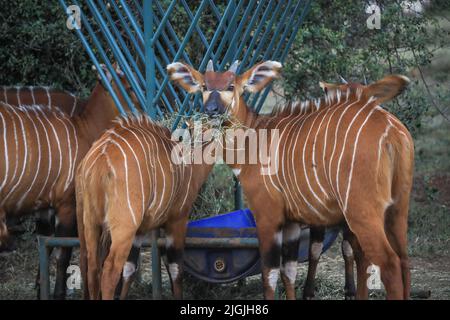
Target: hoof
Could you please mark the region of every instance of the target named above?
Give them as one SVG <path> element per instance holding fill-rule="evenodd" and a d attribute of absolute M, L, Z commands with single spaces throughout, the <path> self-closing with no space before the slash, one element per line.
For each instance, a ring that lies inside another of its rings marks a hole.
<path fill-rule="evenodd" d="M 345 299 L 346 300 L 356 300 L 356 297 L 353 295 L 351 295 L 347 296 L 346 294 Z"/>

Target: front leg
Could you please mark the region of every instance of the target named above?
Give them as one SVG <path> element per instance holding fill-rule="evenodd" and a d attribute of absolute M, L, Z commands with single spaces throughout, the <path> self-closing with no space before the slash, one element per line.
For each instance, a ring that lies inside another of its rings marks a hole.
<path fill-rule="evenodd" d="M 325 234 L 325 228 L 321 227 L 310 227 L 310 239 L 309 248 L 308 271 L 307 276 L 303 293 L 303 299 L 308 300 L 314 299 L 315 295 L 315 280 L 318 262 L 322 253 L 324 236 Z"/>
<path fill-rule="evenodd" d="M 351 245 L 351 241 L 354 236 L 349 229 L 347 223 L 343 228 L 343 239 L 341 247 L 342 252 L 345 264 L 345 285 L 344 289 L 345 293 L 345 300 L 354 300 L 355 298 L 356 292 L 354 276 L 354 257 L 353 250 Z"/>
<path fill-rule="evenodd" d="M 64 204 L 56 208 L 58 221 L 56 226 L 55 237 L 77 237 L 77 232 L 75 210 L 75 205 L 71 203 L 69 204 Z M 59 300 L 65 299 L 66 295 L 66 282 L 68 277 L 67 270 L 68 266 L 69 266 L 72 254 L 72 247 L 61 247 L 60 252 L 57 258 L 57 271 L 55 283 L 54 299 Z"/>
<path fill-rule="evenodd" d="M 289 300 L 296 300 L 295 287 L 295 282 L 297 273 L 298 255 L 300 239 L 300 235 L 301 229 L 299 224 L 294 222 L 286 222 L 283 228 L 282 258 L 281 276 L 286 292 L 286 298 Z"/>
<path fill-rule="evenodd" d="M 183 270 L 183 259 L 185 240 L 187 228 L 188 215 L 186 214 L 168 221 L 164 227 L 166 235 L 166 243 L 165 252 L 167 259 L 167 266 L 171 283 L 173 298 L 179 300 L 183 298 L 182 282 Z"/>

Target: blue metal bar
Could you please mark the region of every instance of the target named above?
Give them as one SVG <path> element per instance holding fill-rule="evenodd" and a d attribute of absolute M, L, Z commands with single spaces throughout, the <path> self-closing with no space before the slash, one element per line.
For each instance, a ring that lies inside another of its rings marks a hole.
<path fill-rule="evenodd" d="M 120 113 L 125 115 L 125 112 L 116 93 L 113 89 L 104 72 L 99 62 L 91 48 L 88 42 L 83 34 L 80 29 L 76 28 L 75 27 L 75 31 L 80 39 L 88 54 L 94 64 L 103 84 L 109 92 Z M 124 89 L 121 85 L 120 81 L 114 71 L 115 71 L 108 59 L 104 51 L 100 45 L 94 33 L 93 41 L 103 59 L 108 70 L 112 75 L 114 80 L 118 86 L 118 87 Z M 66 13 L 67 11 L 67 6 L 64 0 L 58 0 Z M 81 11 L 81 19 L 84 24 L 88 23 L 83 13 Z M 87 27 L 88 31 L 91 35 L 92 30 L 89 25 Z"/>
<path fill-rule="evenodd" d="M 101 29 L 103 34 L 113 53 L 116 60 L 119 64 L 134 92 L 141 105 L 145 107 L 145 99 L 143 93 L 132 72 L 123 54 L 117 44 L 114 38 L 105 22 L 97 8 L 92 1 L 87 1 L 89 9 L 93 14 L 97 22 Z M 123 98 L 128 99 L 131 103 L 133 105 L 126 91 Z M 135 113 L 134 107 L 134 105 L 132 109 Z"/>
<path fill-rule="evenodd" d="M 171 14 L 177 2 L 177 0 L 173 0 L 170 4 L 166 12 L 162 18 L 160 23 L 158 26 L 158 27 L 152 36 L 151 40 L 151 44 L 154 45 L 157 38 L 158 38 L 162 31 L 165 27 L 169 17 Z"/>
<path fill-rule="evenodd" d="M 155 102 L 154 103 L 155 89 L 156 86 L 155 81 L 155 56 L 154 47 L 152 41 L 154 33 L 153 32 L 153 0 L 144 0 L 144 27 L 145 39 L 144 43 L 145 49 L 145 59 L 146 63 L 145 67 L 146 71 L 146 101 L 145 108 L 150 117 L 154 119 L 156 118 L 156 109 L 154 108 Z"/>
<path fill-rule="evenodd" d="M 213 37 L 201 63 L 199 70 L 203 70 L 206 66 L 206 62 L 210 57 L 212 50 L 220 35 L 220 33 L 216 32 Z M 172 127 L 172 131 L 177 127 L 181 117 L 185 114 L 185 110 L 190 100 L 190 95 L 186 96 L 180 109 L 180 112 Z M 218 27 L 216 28 L 219 30 L 223 28 L 227 20 L 229 15 L 233 9 L 233 3 L 229 1 Z M 199 96 L 198 94 L 194 97 L 194 101 L 185 116 L 190 116 L 195 108 L 199 101 Z M 213 62 L 217 60 L 212 56 Z"/>
<path fill-rule="evenodd" d="M 237 28 L 234 32 L 233 36 L 230 42 L 231 45 L 230 45 L 225 54 L 224 57 L 219 65 L 219 70 L 223 70 L 223 69 L 228 62 L 232 63 L 233 62 L 230 58 L 230 55 L 235 56 L 237 51 L 237 46 L 238 40 L 242 39 L 242 30 L 247 21 L 247 19 L 250 14 L 254 14 L 254 12 L 252 12 L 253 7 L 256 2 L 256 0 L 250 0 L 243 14 L 240 22 Z"/>
<path fill-rule="evenodd" d="M 142 52 L 143 42 L 144 44 L 143 39 L 136 39 L 136 38 L 131 30 L 128 26 L 126 19 L 123 15 L 121 11 L 118 7 L 115 1 L 110 1 L 112 2 L 109 2 L 117 15 L 125 31 L 133 44 L 135 49 L 138 56 L 141 60 L 141 62 L 145 63 L 145 55 L 143 51 Z"/>
<path fill-rule="evenodd" d="M 196 28 L 198 34 L 204 46 L 208 48 L 209 46 L 209 44 L 206 38 L 201 30 L 197 24 L 196 24 L 195 28 Z M 186 12 L 188 15 L 189 19 L 193 20 L 193 16 L 191 11 L 188 5 L 185 0 L 181 0 L 181 2 L 186 11 Z M 202 0 L 204 1 L 206 0 Z"/>
<path fill-rule="evenodd" d="M 100 5 L 100 7 L 113 31 L 117 40 L 118 40 L 121 47 L 122 53 L 123 51 L 126 56 L 128 61 L 131 65 L 133 69 L 134 73 L 138 78 L 140 80 L 140 84 L 144 85 L 145 81 L 145 80 L 137 65 L 128 49 L 126 44 L 120 32 L 116 26 L 109 12 L 106 7 L 103 3 L 102 1 L 98 1 Z"/>
<path fill-rule="evenodd" d="M 133 16 L 129 9 L 127 3 L 122 0 L 118 0 L 120 3 L 122 7 L 132 26 L 136 32 L 139 38 L 140 42 L 140 43 L 144 43 L 144 35 L 141 28 L 137 25 L 136 21 Z M 147 0 L 144 0 L 144 24 L 145 22 L 145 1 Z M 116 1 L 109 1 L 113 3 Z"/>
<path fill-rule="evenodd" d="M 197 11 L 193 21 L 189 27 L 184 39 L 177 53 L 174 58 L 174 61 L 177 61 L 181 55 L 184 48 L 187 44 L 193 31 L 195 23 L 196 24 L 197 24 L 201 16 L 201 14 L 203 10 L 206 3 L 205 1 L 202 1 Z M 168 80 L 168 75 L 166 75 L 161 85 L 161 89 L 164 89 L 169 79 Z M 159 99 L 161 95 L 161 90 L 160 90 L 153 99 L 153 103 L 155 103 L 156 104 Z"/>

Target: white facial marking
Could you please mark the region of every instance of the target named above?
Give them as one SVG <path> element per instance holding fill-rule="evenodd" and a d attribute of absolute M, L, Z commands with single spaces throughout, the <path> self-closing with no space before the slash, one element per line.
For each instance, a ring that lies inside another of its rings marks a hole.
<path fill-rule="evenodd" d="M 323 245 L 323 243 L 321 242 L 314 242 L 311 246 L 311 254 L 314 259 L 319 259 L 322 253 Z"/>
<path fill-rule="evenodd" d="M 239 175 L 241 171 L 241 169 L 232 169 L 233 173 L 236 177 L 239 177 Z"/>

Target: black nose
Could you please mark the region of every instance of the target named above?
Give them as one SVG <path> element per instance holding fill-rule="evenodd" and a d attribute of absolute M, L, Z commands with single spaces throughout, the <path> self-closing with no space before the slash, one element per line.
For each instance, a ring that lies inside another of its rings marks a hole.
<path fill-rule="evenodd" d="M 210 95 L 208 100 L 205 104 L 205 110 L 206 114 L 210 116 L 212 115 L 216 115 L 220 113 L 221 107 L 222 102 L 221 101 L 220 95 L 217 91 L 213 91 Z"/>
<path fill-rule="evenodd" d="M 218 114 L 219 110 L 219 106 L 215 103 L 211 103 L 206 105 L 205 110 L 207 115 L 214 115 Z"/>

